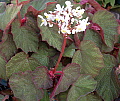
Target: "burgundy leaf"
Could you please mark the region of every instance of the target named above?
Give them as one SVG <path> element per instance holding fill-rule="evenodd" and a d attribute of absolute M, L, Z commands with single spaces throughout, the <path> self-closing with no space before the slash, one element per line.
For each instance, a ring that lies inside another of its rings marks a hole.
<path fill-rule="evenodd" d="M 79 65 L 75 63 L 70 63 L 72 64 L 69 64 L 65 67 L 63 69 L 63 73 L 60 78 L 52 93 L 50 97 L 53 98 L 53 97 L 61 92 L 63 92 L 67 90 L 71 84 L 72 84 L 76 81 L 80 74 L 80 65 Z"/>
<path fill-rule="evenodd" d="M 40 88 L 47 89 L 53 86 L 53 82 L 52 79 L 51 80 L 49 73 L 48 75 L 48 71 L 46 67 L 44 66 L 40 66 L 42 67 L 38 67 L 35 71 L 33 71 L 32 75 L 33 73 L 33 81 L 37 88 Z"/>

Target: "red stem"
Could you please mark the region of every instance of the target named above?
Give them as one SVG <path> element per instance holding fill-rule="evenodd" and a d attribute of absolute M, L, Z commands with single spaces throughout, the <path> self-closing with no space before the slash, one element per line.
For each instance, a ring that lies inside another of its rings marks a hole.
<path fill-rule="evenodd" d="M 80 44 L 80 40 L 77 32 L 74 36 L 75 44 L 75 46 L 79 49 Z"/>
<path fill-rule="evenodd" d="M 19 2 L 17 1 L 19 0 L 16 0 L 16 2 L 17 6 Z"/>
<path fill-rule="evenodd" d="M 105 10 L 105 9 L 101 7 L 99 3 L 94 0 L 88 0 L 88 3 L 92 5 L 97 11 L 100 10 Z"/>
<path fill-rule="evenodd" d="M 67 37 L 65 36 L 63 36 L 64 38 L 61 51 L 60 55 L 57 62 L 55 67 L 53 71 L 53 73 L 56 73 L 56 71 L 60 62 L 64 52 L 66 45 Z"/>

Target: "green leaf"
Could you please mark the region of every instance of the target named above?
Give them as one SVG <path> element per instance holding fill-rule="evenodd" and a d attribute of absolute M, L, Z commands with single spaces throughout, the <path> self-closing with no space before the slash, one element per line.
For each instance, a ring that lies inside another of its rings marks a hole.
<path fill-rule="evenodd" d="M 89 101 L 103 101 L 99 96 L 92 93 L 91 93 L 89 94 L 88 94 L 84 96 L 80 97 L 79 101 L 88 101 L 89 98 Z"/>
<path fill-rule="evenodd" d="M 44 95 L 42 99 L 39 101 L 50 101 L 49 95 L 47 91 L 48 90 L 44 90 Z"/>
<path fill-rule="evenodd" d="M 16 0 L 11 0 L 12 5 L 13 4 L 16 4 Z M 26 0 L 18 0 L 18 3 L 20 3 L 24 1 L 28 1 Z"/>
<path fill-rule="evenodd" d="M 33 57 L 39 61 L 42 65 L 47 67 L 49 64 L 49 62 L 48 51 L 47 51 L 43 49 L 39 49 L 39 51 L 38 52 L 33 54 L 32 57 Z"/>
<path fill-rule="evenodd" d="M 31 77 L 32 79 L 32 77 L 30 72 L 23 72 L 25 73 L 19 72 L 21 73 L 14 74 L 10 77 L 9 81 L 10 87 L 14 93 L 14 96 L 22 100 L 23 101 L 36 101 L 40 100 L 43 96 L 43 90 L 41 89 L 37 89 L 33 83 Z"/>
<path fill-rule="evenodd" d="M 107 54 L 103 54 L 104 58 L 104 61 L 105 67 L 110 67 L 111 68 L 117 66 L 117 61 L 115 57 L 111 55 Z"/>
<path fill-rule="evenodd" d="M 7 33 L 8 34 L 4 33 L 2 40 L 2 42 L 0 44 L 0 52 L 4 57 L 7 61 L 8 60 L 16 53 L 17 49 L 14 41 L 13 40 L 13 36 L 12 35 Z"/>
<path fill-rule="evenodd" d="M 97 87 L 96 89 L 99 95 L 106 101 L 111 101 L 116 98 L 117 98 L 120 91 L 120 82 L 119 82 L 115 72 L 113 68 L 114 67 L 116 66 L 116 59 L 112 56 L 108 54 L 106 54 L 105 53 L 104 58 L 105 67 L 101 69 L 101 70 L 99 74 L 96 78 L 96 79 L 98 82 Z"/>
<path fill-rule="evenodd" d="M 63 92 L 59 93 L 61 94 L 56 95 L 56 97 L 55 98 L 59 101 L 66 101 L 67 99 L 67 97 L 69 89 L 67 91 Z"/>
<path fill-rule="evenodd" d="M 75 48 L 74 44 L 71 44 L 69 47 L 65 48 L 65 51 L 63 55 L 64 57 L 68 57 L 72 58 L 75 52 Z"/>
<path fill-rule="evenodd" d="M 96 79 L 98 82 L 96 90 L 101 97 L 106 101 L 112 101 L 119 96 L 120 88 L 120 84 L 118 80 L 118 78 L 116 78 L 116 76 L 115 71 L 111 68 L 107 67 L 103 67 L 105 68 L 101 69 L 100 73 L 97 77 Z"/>
<path fill-rule="evenodd" d="M 91 77 L 93 76 L 87 75 L 81 75 L 78 79 L 72 86 L 70 89 L 69 93 L 68 94 L 67 101 L 83 101 L 85 100 L 81 100 L 81 98 L 89 93 L 94 91 L 96 87 L 97 82 Z"/>
<path fill-rule="evenodd" d="M 50 77 L 49 73 L 47 69 L 48 68 L 44 66 L 40 66 L 42 67 L 39 67 L 33 71 L 32 76 L 33 74 L 33 81 L 35 85 L 38 89 L 40 88 L 47 89 L 53 86 L 53 82 L 51 78 Z"/>
<path fill-rule="evenodd" d="M 2 101 L 4 99 L 4 95 L 0 95 L 0 100 Z"/>
<path fill-rule="evenodd" d="M 106 10 L 102 11 L 104 10 L 99 10 L 101 11 L 97 11 L 94 15 L 92 20 L 94 24 L 95 23 L 96 23 L 103 29 L 104 33 L 104 40 L 107 46 L 103 46 L 103 51 L 111 51 L 113 49 L 115 40 L 114 34 L 115 36 L 117 34 L 117 30 L 118 24 L 114 16 L 115 15 L 111 13 Z M 105 49 L 108 48 L 107 50 Z"/>
<path fill-rule="evenodd" d="M 6 62 L 0 54 L 0 78 L 6 79 L 6 67 L 5 69 Z"/>
<path fill-rule="evenodd" d="M 38 48 L 38 40 L 39 42 L 38 37 L 36 33 L 37 32 L 33 32 L 35 31 L 29 29 L 28 27 L 22 26 L 20 28 L 20 24 L 18 20 L 15 20 L 12 24 L 12 28 L 13 40 L 14 40 L 17 47 L 17 48 L 21 48 L 23 51 L 27 53 L 28 52 L 37 52 Z"/>
<path fill-rule="evenodd" d="M 32 70 L 30 71 L 37 69 L 35 68 L 42 65 L 35 59 L 30 57 L 26 54 L 23 52 L 20 53 L 16 54 L 15 56 L 11 58 L 11 60 L 7 63 L 6 68 L 6 73 L 7 77 L 9 77 L 14 73 L 16 73 L 20 71 L 25 72 L 23 71 Z"/>
<path fill-rule="evenodd" d="M 0 2 L 0 13 L 3 13 L 4 12 L 6 8 L 6 4 L 4 2 Z"/>
<path fill-rule="evenodd" d="M 9 24 L 10 26 L 10 24 L 14 19 L 19 11 L 20 11 L 21 7 L 21 5 L 19 6 L 16 5 L 16 6 L 12 4 L 8 5 L 7 4 L 5 12 L 0 14 L 0 23 L 1 21 L 0 25 L 0 29 L 4 30 Z"/>
<path fill-rule="evenodd" d="M 48 67 L 49 66 L 50 58 L 50 57 L 55 55 L 56 54 L 56 50 L 51 47 L 47 48 L 49 47 L 45 46 L 47 45 L 41 42 L 40 47 L 40 48 L 37 53 L 32 54 L 32 58 L 33 57 L 37 60 L 44 66 Z"/>
<path fill-rule="evenodd" d="M 53 95 L 56 95 L 60 93 L 61 92 L 63 92 L 67 90 L 71 84 L 75 82 L 79 76 L 80 74 L 80 66 L 78 64 L 72 63 L 73 64 L 68 64 L 67 66 L 63 68 L 63 73 L 60 78 L 52 93 L 51 96 L 51 98 L 55 96 Z"/>
<path fill-rule="evenodd" d="M 98 46 L 100 50 L 102 46 L 102 41 L 100 35 L 93 30 L 91 29 L 87 29 L 85 34 L 83 40 L 90 40 L 92 41 L 96 44 L 97 48 Z"/>
<path fill-rule="evenodd" d="M 40 34 L 42 35 L 42 39 L 43 41 L 47 41 L 50 46 L 52 46 L 58 50 L 61 51 L 62 44 L 63 40 L 63 38 L 61 34 L 58 34 L 58 27 L 57 26 L 53 26 L 52 28 L 48 26 L 43 26 L 45 25 L 41 26 L 40 27 L 41 23 L 41 20 L 38 16 L 38 26 L 39 26 L 41 30 Z"/>
<path fill-rule="evenodd" d="M 114 6 L 115 2 L 115 0 L 105 0 L 104 5 L 105 3 L 105 7 L 109 2 L 111 5 L 112 6 Z"/>
<path fill-rule="evenodd" d="M 47 3 L 54 2 L 56 1 L 54 0 L 34 0 L 29 3 L 23 6 L 22 10 L 21 8 L 22 14 L 23 17 L 24 15 L 27 11 L 28 7 L 31 6 L 37 10 L 40 11 L 46 8 L 47 4 Z"/>
<path fill-rule="evenodd" d="M 101 53 L 98 47 L 96 47 L 95 43 L 91 42 L 93 41 L 83 40 L 85 41 L 82 41 L 80 46 L 80 50 L 76 51 L 73 57 L 72 62 L 72 63 L 76 63 L 80 65 L 81 67 L 81 73 L 89 74 L 93 76 L 96 76 L 99 72 L 99 70 L 103 67 L 104 67 L 103 55 Z"/>

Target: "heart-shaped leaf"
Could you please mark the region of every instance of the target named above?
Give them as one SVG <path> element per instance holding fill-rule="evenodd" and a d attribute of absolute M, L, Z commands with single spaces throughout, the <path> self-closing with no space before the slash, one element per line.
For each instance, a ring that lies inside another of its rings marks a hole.
<path fill-rule="evenodd" d="M 41 18 L 38 17 L 38 26 L 40 29 L 41 30 L 40 33 L 42 35 L 42 39 L 43 41 L 47 41 L 47 43 L 51 46 L 52 46 L 58 50 L 61 51 L 62 44 L 63 40 L 63 36 L 62 35 L 58 33 L 58 26 L 54 25 L 52 28 L 48 26 L 43 26 L 45 25 L 41 26 L 42 21 Z M 54 10 L 55 6 L 55 4 L 52 4 L 46 7 L 48 8 L 43 12 L 40 14 L 44 16 L 44 14 L 42 13 L 47 12 L 53 10 Z"/>
<path fill-rule="evenodd" d="M 38 46 L 38 37 L 36 33 L 37 32 L 35 32 L 27 27 L 25 26 L 20 26 L 20 24 L 18 20 L 15 20 L 12 24 L 12 28 L 13 40 L 14 40 L 17 47 L 18 48 L 20 48 L 27 53 L 28 52 L 37 52 Z"/>
<path fill-rule="evenodd" d="M 39 46 L 41 47 L 39 48 L 37 53 L 33 53 L 32 56 L 33 57 L 37 60 L 44 66 L 48 67 L 50 62 L 50 57 L 55 55 L 56 54 L 56 50 L 51 47 L 48 48 L 46 44 L 42 42 L 41 43 Z"/>
<path fill-rule="evenodd" d="M 5 12 L 0 14 L 0 23 L 1 21 L 0 25 L 0 29 L 4 30 L 7 26 L 9 26 L 16 16 L 19 11 L 20 11 L 21 7 L 21 4 L 20 6 L 16 6 L 12 4 L 8 5 L 7 4 Z"/>
<path fill-rule="evenodd" d="M 49 95 L 47 91 L 48 90 L 44 90 L 44 95 L 42 99 L 39 101 L 50 101 Z"/>
<path fill-rule="evenodd" d="M 79 76 L 80 74 L 80 66 L 78 64 L 72 63 L 73 64 L 68 64 L 67 66 L 63 68 L 63 73 L 60 78 L 52 93 L 51 96 L 51 98 L 60 93 L 61 92 L 63 92 L 67 90 L 71 84 L 75 82 Z"/>
<path fill-rule="evenodd" d="M 27 11 L 27 10 L 29 7 L 30 6 L 31 6 L 38 11 L 44 10 L 46 7 L 48 2 L 49 3 L 55 2 L 55 0 L 34 0 L 29 3 L 23 6 L 22 10 L 21 8 L 22 14 L 23 17 L 24 15 Z"/>
<path fill-rule="evenodd" d="M 32 70 L 30 71 L 37 69 L 35 68 L 42 65 L 35 59 L 30 57 L 26 54 L 23 52 L 16 54 L 15 56 L 11 58 L 11 59 L 6 65 L 6 73 L 7 77 L 9 77 L 14 73 L 16 73 L 20 71 L 25 72 L 23 71 Z"/>
<path fill-rule="evenodd" d="M 9 83 L 10 87 L 14 93 L 14 96 L 22 100 L 23 101 L 39 101 L 43 96 L 43 90 L 41 89 L 37 89 L 32 81 L 32 76 L 30 72 L 23 72 L 25 73 L 20 72 L 16 74 L 13 74 L 9 80 Z"/>
<path fill-rule="evenodd" d="M 80 101 L 88 101 L 89 98 L 89 101 L 103 101 L 99 96 L 94 94 L 95 93 L 91 93 L 84 96 L 81 96 L 79 100 Z M 78 101 L 77 99 L 76 101 Z"/>
<path fill-rule="evenodd" d="M 103 55 L 101 53 L 98 47 L 96 47 L 95 43 L 91 42 L 93 41 L 83 40 L 85 41 L 82 41 L 80 46 L 80 50 L 76 51 L 73 57 L 72 62 L 72 63 L 76 63 L 80 64 L 82 68 L 81 69 L 81 73 L 90 74 L 93 76 L 96 76 L 99 72 L 99 70 L 103 67 L 104 67 Z"/>
<path fill-rule="evenodd" d="M 117 33 L 117 30 L 118 24 L 114 16 L 115 15 L 111 13 L 106 10 L 102 11 L 104 10 L 100 10 L 96 12 L 93 17 L 92 21 L 95 23 L 96 23 L 103 29 L 104 33 L 104 40 L 107 46 L 105 46 L 107 47 L 103 46 L 103 50 L 106 51 L 107 51 L 106 48 L 109 48 L 109 51 L 113 49 L 115 40 L 114 35 L 118 34 Z"/>
<path fill-rule="evenodd" d="M 97 88 L 96 89 L 99 95 L 106 101 L 112 101 L 119 96 L 120 90 L 120 82 L 119 82 L 117 77 L 116 79 L 116 75 L 114 70 L 111 69 L 113 68 L 104 67 L 106 68 L 103 68 L 100 72 L 99 76 L 97 77 L 98 85 L 97 83 Z"/>
<path fill-rule="evenodd" d="M 3 13 L 4 12 L 6 8 L 6 4 L 4 2 L 0 2 L 0 13 Z"/>
<path fill-rule="evenodd" d="M 46 67 L 42 66 L 40 67 L 38 67 L 38 68 L 34 70 L 32 74 L 33 74 L 33 81 L 37 88 L 40 88 L 47 89 L 53 86 L 53 82 L 51 78 L 50 77 L 50 76 Z"/>
<path fill-rule="evenodd" d="M 104 58 L 103 57 L 104 61 L 105 67 L 110 67 L 111 68 L 117 66 L 117 61 L 115 57 L 111 55 L 107 54 L 103 54 Z"/>
<path fill-rule="evenodd" d="M 111 5 L 112 6 L 114 6 L 116 1 L 114 0 L 105 0 L 104 2 L 105 6 L 104 4 L 105 7 L 109 2 Z"/>
<path fill-rule="evenodd" d="M 41 23 L 41 20 L 38 16 L 38 26 L 39 26 L 41 31 L 40 34 L 42 35 L 42 39 L 43 41 L 47 41 L 50 46 L 52 46 L 58 50 L 61 51 L 62 44 L 63 40 L 63 38 L 61 34 L 58 34 L 58 27 L 57 26 L 53 26 L 53 28 L 52 28 L 48 26 L 43 26 L 45 25 L 41 26 L 40 27 Z"/>
<path fill-rule="evenodd" d="M 6 62 L 0 54 L 0 78 L 6 79 L 6 67 L 5 69 Z"/>
<path fill-rule="evenodd" d="M 75 45 L 73 44 L 72 43 L 69 47 L 65 48 L 65 51 L 63 55 L 64 57 L 68 57 L 72 58 L 75 52 Z"/>
<path fill-rule="evenodd" d="M 97 48 L 98 46 L 100 50 L 102 47 L 102 40 L 99 34 L 93 30 L 91 29 L 87 29 L 85 34 L 83 40 L 90 40 L 92 41 L 96 44 Z"/>
<path fill-rule="evenodd" d="M 10 34 L 8 34 L 4 33 L 4 37 L 2 37 L 2 42 L 0 44 L 0 53 L 3 55 L 6 60 L 9 60 L 15 53 L 17 49 L 15 44 L 13 40 L 13 36 Z"/>
<path fill-rule="evenodd" d="M 88 94 L 89 93 L 93 92 L 95 90 L 97 82 L 91 77 L 93 76 L 87 75 L 81 75 L 78 79 L 72 86 L 70 89 L 69 93 L 68 94 L 67 101 L 79 101 L 77 100 L 82 101 L 80 99 L 84 96 Z"/>
<path fill-rule="evenodd" d="M 116 66 L 115 60 L 116 62 L 116 60 L 113 56 L 109 55 L 104 55 L 104 57 L 105 67 L 101 69 L 100 73 L 99 74 L 96 78 L 97 82 L 98 82 L 97 87 L 96 89 L 99 95 L 106 101 L 111 101 L 118 97 L 118 96 L 120 92 L 120 82 L 119 82 L 114 69 L 112 68 L 115 66 Z"/>

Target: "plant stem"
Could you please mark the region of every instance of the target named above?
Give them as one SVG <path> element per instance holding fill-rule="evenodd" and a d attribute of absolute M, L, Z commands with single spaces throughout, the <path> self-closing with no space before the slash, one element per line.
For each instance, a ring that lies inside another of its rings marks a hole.
<path fill-rule="evenodd" d="M 63 38 L 64 36 L 62 47 L 61 52 L 59 56 L 58 60 L 54 69 L 53 71 L 54 75 L 58 67 L 62 57 L 66 46 L 67 37 L 64 35 Z"/>
<path fill-rule="evenodd" d="M 94 0 L 88 0 L 88 3 L 92 5 L 97 11 L 100 10 L 106 10 L 102 7 L 101 7 L 99 3 Z"/>
<path fill-rule="evenodd" d="M 75 46 L 79 49 L 80 44 L 80 40 L 77 32 L 74 36 L 75 44 Z"/>
<path fill-rule="evenodd" d="M 16 4 L 18 5 L 18 0 L 16 0 Z"/>

